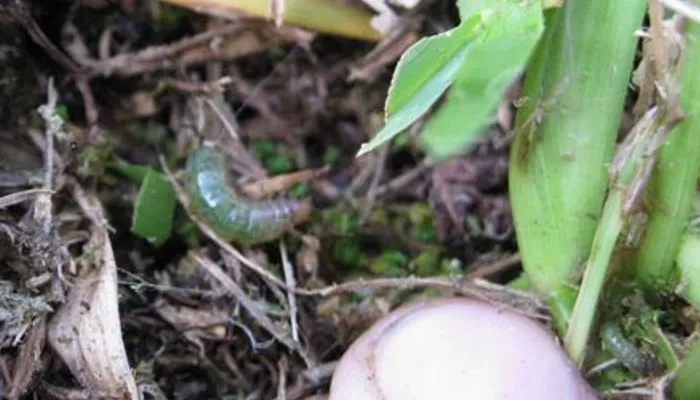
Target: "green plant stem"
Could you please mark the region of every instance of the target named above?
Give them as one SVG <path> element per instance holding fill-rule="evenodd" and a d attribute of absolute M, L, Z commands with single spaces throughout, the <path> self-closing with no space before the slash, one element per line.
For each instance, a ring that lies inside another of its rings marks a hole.
<path fill-rule="evenodd" d="M 662 328 L 659 323 L 659 312 L 650 308 L 645 308 L 642 313 L 642 317 L 640 321 L 647 341 L 653 343 L 655 352 L 669 371 L 677 368 L 679 364 L 679 360 L 673 345 Z"/>
<path fill-rule="evenodd" d="M 700 310 L 700 233 L 689 230 L 683 236 L 680 241 L 680 248 L 677 255 L 676 264 L 681 276 L 680 281 L 680 293 L 682 297 L 692 305 L 695 309 Z"/>
<path fill-rule="evenodd" d="M 285 0 L 278 3 L 283 4 L 282 19 L 284 23 L 297 26 L 315 31 L 369 41 L 378 41 L 383 37 L 371 24 L 372 14 L 360 7 L 337 1 L 329 0 Z M 214 15 L 223 16 L 231 12 L 242 12 L 266 19 L 273 19 L 275 15 L 271 7 L 274 1 L 266 0 L 162 0 L 168 3 L 177 5 Z"/>
<path fill-rule="evenodd" d="M 595 315 L 599 298 L 603 288 L 607 274 L 609 263 L 623 225 L 623 219 L 619 211 L 621 207 L 623 195 L 620 190 L 614 190 L 606 202 L 601 220 L 602 221 L 594 240 L 590 257 L 578 297 L 570 321 L 564 343 L 568 355 L 576 364 L 581 365 Z"/>
<path fill-rule="evenodd" d="M 516 116 L 516 134 L 510 157 L 509 189 L 517 237 L 524 267 L 538 292 L 550 298 L 571 285 L 570 280 L 588 256 L 608 184 L 606 165 L 612 158 L 637 42 L 634 33 L 641 25 L 646 8 L 646 0 L 567 0 L 562 8 L 548 12 L 545 35 L 528 69 L 524 86 L 526 101 Z"/>
<path fill-rule="evenodd" d="M 647 204 L 651 209 L 647 226 L 636 256 L 635 269 L 638 281 L 651 291 L 668 290 L 675 282 L 677 276 L 674 272 L 674 260 L 679 250 L 680 240 L 690 213 L 700 168 L 700 26 L 694 22 L 688 22 L 687 31 L 687 46 L 681 63 L 680 86 L 680 104 L 685 116 L 684 120 L 671 132 L 660 153 L 658 162 L 647 195 Z"/>
<path fill-rule="evenodd" d="M 600 221 L 595 235 L 584 275 L 564 341 L 564 345 L 570 358 L 580 366 L 583 362 L 586 348 L 595 317 L 599 300 L 607 277 L 611 259 L 621 233 L 626 226 L 629 213 L 639 192 L 643 191 L 646 180 L 645 172 L 654 164 L 653 151 L 660 138 L 664 137 L 664 114 L 656 108 L 649 110 L 628 135 L 620 149 L 611 167 L 613 177 Z"/>
<path fill-rule="evenodd" d="M 675 400 L 696 400 L 700 391 L 700 379 L 698 379 L 698 371 L 700 371 L 700 340 L 696 340 L 687 356 L 685 357 L 680 366 L 676 371 L 676 376 L 671 388 L 671 397 Z"/>

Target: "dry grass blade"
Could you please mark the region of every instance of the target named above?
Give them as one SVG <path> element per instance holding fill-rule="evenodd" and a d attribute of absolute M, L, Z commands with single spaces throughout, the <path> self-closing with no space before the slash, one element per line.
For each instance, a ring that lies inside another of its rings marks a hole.
<path fill-rule="evenodd" d="M 678 0 L 661 0 L 665 6 L 690 19 L 696 22 L 700 22 L 700 8 L 686 1 Z"/>
<path fill-rule="evenodd" d="M 48 338 L 51 346 L 69 368 L 77 381 L 89 391 L 101 393 L 114 398 L 140 399 L 137 388 L 131 372 L 122 338 L 118 306 L 116 264 L 105 221 L 99 202 L 93 195 L 84 192 L 77 184 L 73 183 L 73 195 L 82 210 L 93 223 L 91 240 L 87 248 L 89 258 L 95 260 L 91 270 L 76 280 L 66 301 L 53 317 L 49 325 Z"/>
<path fill-rule="evenodd" d="M 410 184 L 421 175 L 434 166 L 434 162 L 431 160 L 426 158 L 415 167 L 396 177 L 387 183 L 378 187 L 376 191 L 378 196 L 382 196 L 388 193 L 396 191 Z"/>
<path fill-rule="evenodd" d="M 240 165 L 239 172 L 247 176 L 259 177 L 261 178 L 267 176 L 267 172 L 257 159 L 251 154 L 241 140 L 238 134 L 236 117 L 227 104 L 222 94 L 218 92 L 208 96 L 194 97 L 188 101 L 188 105 L 201 101 L 209 107 L 205 109 L 202 107 L 193 108 L 192 112 L 198 109 L 202 114 L 191 116 L 196 120 L 201 120 L 202 124 L 198 130 L 204 138 L 209 133 L 217 135 L 222 135 L 218 132 L 224 132 L 230 136 L 229 140 L 221 140 L 222 146 L 235 162 Z M 219 141 L 224 138 L 218 137 Z"/>
<path fill-rule="evenodd" d="M 419 39 L 413 21 L 407 22 L 402 20 L 397 27 L 390 32 L 374 49 L 353 65 L 350 67 L 349 81 L 371 81 L 375 80 L 387 65 L 394 62 L 411 46 Z"/>
<path fill-rule="evenodd" d="M 316 363 L 303 347 L 292 339 L 289 334 L 280 329 L 267 315 L 263 309 L 254 301 L 217 265 L 212 261 L 204 257 L 196 255 L 192 255 L 193 260 L 217 281 L 238 300 L 241 304 L 261 326 L 292 351 L 296 351 L 304 360 L 308 367 L 315 365 Z"/>
<path fill-rule="evenodd" d="M 4 208 L 26 201 L 30 200 L 34 200 L 38 196 L 44 194 L 50 194 L 52 190 L 40 189 L 31 189 L 17 192 L 1 197 L 0 198 L 0 209 Z"/>
<path fill-rule="evenodd" d="M 82 50 L 86 46 L 78 42 L 80 35 L 76 28 L 68 23 L 64 28 L 65 34 L 74 39 L 76 43 L 65 43 L 64 46 L 74 59 L 84 67 L 89 77 L 108 76 L 120 76 L 125 77 L 141 75 L 148 72 L 190 67 L 218 60 L 229 60 L 262 51 L 274 46 L 307 41 L 304 35 L 292 28 L 282 26 L 273 32 L 261 31 L 264 25 L 253 21 L 242 21 L 244 22 L 230 24 L 195 35 L 170 44 L 149 47 L 137 52 L 119 54 L 103 60 L 90 58 Z"/>
<path fill-rule="evenodd" d="M 287 283 L 287 300 L 289 304 L 290 312 L 290 321 L 292 329 L 292 337 L 295 342 L 299 341 L 298 323 L 297 318 L 298 312 L 297 299 L 294 292 L 297 285 L 294 273 L 294 268 L 289 260 L 288 254 L 285 246 L 282 241 L 280 244 L 280 251 L 285 279 Z"/>
<path fill-rule="evenodd" d="M 242 186 L 241 189 L 249 198 L 263 198 L 286 190 L 299 183 L 306 182 L 321 175 L 331 169 L 327 166 L 319 169 L 309 169 L 263 179 Z"/>
<path fill-rule="evenodd" d="M 478 267 L 468 273 L 468 277 L 473 279 L 478 278 L 484 278 L 488 276 L 497 274 L 509 269 L 515 265 L 521 262 L 520 256 L 519 252 L 511 255 L 499 260 L 495 262 L 484 266 Z"/>
<path fill-rule="evenodd" d="M 289 367 L 287 359 L 283 357 L 278 363 L 278 374 L 279 378 L 277 396 L 277 400 L 284 400 L 288 399 L 286 388 L 286 380 Z"/>
<path fill-rule="evenodd" d="M 36 372 L 43 368 L 43 364 L 39 358 L 45 346 L 46 334 L 46 317 L 40 317 L 29 329 L 16 362 L 11 380 L 8 383 L 7 399 L 12 400 L 19 399 L 29 387 L 33 379 Z"/>
<path fill-rule="evenodd" d="M 377 195 L 377 189 L 383 173 L 389 152 L 389 146 L 385 145 L 379 149 L 379 155 L 374 167 L 374 169 L 366 197 L 367 201 L 361 216 L 361 221 L 364 222 L 369 218 L 374 206 Z"/>
<path fill-rule="evenodd" d="M 439 276 L 435 277 L 419 277 L 412 276 L 404 278 L 380 278 L 369 280 L 356 280 L 333 285 L 318 289 L 296 289 L 298 295 L 327 297 L 360 290 L 374 290 L 383 288 L 410 289 L 428 287 L 443 289 L 492 304 L 532 318 L 546 320 L 550 319 L 545 310 L 547 309 L 542 299 L 537 295 L 496 284 L 480 279 L 455 280 Z"/>

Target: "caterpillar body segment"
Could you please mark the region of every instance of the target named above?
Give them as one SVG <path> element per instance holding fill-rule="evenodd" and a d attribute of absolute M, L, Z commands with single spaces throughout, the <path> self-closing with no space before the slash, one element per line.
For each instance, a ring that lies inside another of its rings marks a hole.
<path fill-rule="evenodd" d="M 311 204 L 309 200 L 296 200 L 286 199 L 263 201 L 252 201 L 239 196 L 228 184 L 225 170 L 224 157 L 211 147 L 201 147 L 188 157 L 185 174 L 185 188 L 190 198 L 192 210 L 206 222 L 208 226 L 223 238 L 245 245 L 257 244 L 274 240 L 298 223 L 307 219 L 311 211 Z"/>

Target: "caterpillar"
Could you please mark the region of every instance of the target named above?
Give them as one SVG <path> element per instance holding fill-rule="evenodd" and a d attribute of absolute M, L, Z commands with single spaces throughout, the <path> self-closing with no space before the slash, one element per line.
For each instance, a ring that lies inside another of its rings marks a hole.
<path fill-rule="evenodd" d="M 648 375 L 657 370 L 658 364 L 655 359 L 641 352 L 633 343 L 626 339 L 618 326 L 611 323 L 606 323 L 602 326 L 601 333 L 603 342 L 608 350 L 622 363 L 631 370 L 644 375 Z"/>
<path fill-rule="evenodd" d="M 185 169 L 185 188 L 190 198 L 192 211 L 206 222 L 209 227 L 223 238 L 244 245 L 258 244 L 276 239 L 295 225 L 307 219 L 312 209 L 310 200 L 297 200 L 285 199 L 262 201 L 251 201 L 240 196 L 228 185 L 224 157 L 213 148 L 203 146 L 189 155 Z"/>

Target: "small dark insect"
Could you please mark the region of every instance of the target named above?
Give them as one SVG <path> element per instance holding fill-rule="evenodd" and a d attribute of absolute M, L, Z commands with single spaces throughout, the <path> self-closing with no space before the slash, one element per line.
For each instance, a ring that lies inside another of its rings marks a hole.
<path fill-rule="evenodd" d="M 648 355 L 644 354 L 631 342 L 625 338 L 623 333 L 617 325 L 610 323 L 605 323 L 601 330 L 601 334 L 603 342 L 607 349 L 621 362 L 628 368 L 633 371 L 645 375 L 649 375 L 658 370 L 659 366 L 656 360 Z"/>
<path fill-rule="evenodd" d="M 185 180 L 185 188 L 190 198 L 193 211 L 205 221 L 209 227 L 222 237 L 244 245 L 251 245 L 274 240 L 295 225 L 307 219 L 311 211 L 311 204 L 309 200 L 295 200 L 285 199 L 266 201 L 250 201 L 239 196 L 227 183 L 223 156 L 210 147 L 201 147 L 189 156 L 186 167 Z"/>

